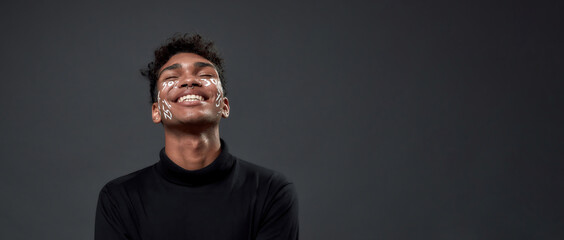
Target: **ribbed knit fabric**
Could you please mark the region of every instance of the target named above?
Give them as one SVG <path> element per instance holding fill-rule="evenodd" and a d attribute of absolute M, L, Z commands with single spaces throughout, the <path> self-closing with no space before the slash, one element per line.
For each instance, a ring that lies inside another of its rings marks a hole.
<path fill-rule="evenodd" d="M 248 240 L 253 239 L 261 240 L 270 239 L 298 239 L 298 210 L 297 199 L 294 187 L 284 176 L 276 172 L 239 159 L 229 154 L 227 146 L 222 139 L 220 155 L 209 165 L 199 170 L 189 171 L 178 166 L 166 156 L 163 148 L 160 153 L 160 160 L 156 164 L 111 181 L 104 186 L 100 193 L 96 213 L 95 240 L 134 239 L 184 240 L 191 239 L 201 240 L 210 239 Z"/>

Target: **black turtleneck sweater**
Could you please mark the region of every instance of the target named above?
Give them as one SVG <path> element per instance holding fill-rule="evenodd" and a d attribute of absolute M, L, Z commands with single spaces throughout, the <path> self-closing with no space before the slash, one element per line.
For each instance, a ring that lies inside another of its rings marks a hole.
<path fill-rule="evenodd" d="M 166 156 L 164 149 L 160 153 L 160 161 L 153 165 L 111 181 L 104 186 L 99 195 L 95 224 L 95 240 L 131 239 L 186 240 L 224 239 L 235 240 L 298 239 L 298 207 L 294 186 L 282 175 L 273 171 L 239 159 L 229 154 L 227 147 L 222 140 L 221 154 L 211 164 L 200 170 L 188 171 L 178 166 Z"/>

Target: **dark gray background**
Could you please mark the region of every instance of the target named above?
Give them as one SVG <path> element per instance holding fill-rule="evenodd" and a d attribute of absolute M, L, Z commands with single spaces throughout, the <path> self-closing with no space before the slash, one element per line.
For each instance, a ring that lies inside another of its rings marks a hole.
<path fill-rule="evenodd" d="M 301 239 L 564 239 L 564 160 L 563 132 L 564 3 L 559 2 L 393 1 L 354 2 L 350 1 L 286 2 L 129 1 L 96 2 L 13 1 L 1 4 L 1 113 L 0 239 L 92 239 L 98 190 L 108 181 L 156 162 L 163 140 L 161 127 L 151 122 L 148 87 L 137 71 L 148 63 L 154 49 L 174 32 L 198 32 L 215 41 L 226 60 L 231 117 L 222 123 L 221 135 L 229 144 L 234 155 L 284 173 L 295 182 L 300 199 Z"/>

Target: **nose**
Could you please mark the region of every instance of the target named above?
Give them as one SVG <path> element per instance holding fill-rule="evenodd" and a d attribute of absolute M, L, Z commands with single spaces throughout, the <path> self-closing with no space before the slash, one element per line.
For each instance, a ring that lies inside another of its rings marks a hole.
<path fill-rule="evenodd" d="M 200 80 L 194 77 L 187 77 L 180 83 L 180 87 L 185 87 L 189 88 L 200 87 L 202 86 L 202 84 Z"/>

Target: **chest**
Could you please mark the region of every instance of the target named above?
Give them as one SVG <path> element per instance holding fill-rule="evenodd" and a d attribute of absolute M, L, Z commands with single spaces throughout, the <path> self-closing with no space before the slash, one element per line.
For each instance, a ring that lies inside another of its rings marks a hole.
<path fill-rule="evenodd" d="M 164 188 L 160 189 L 146 189 L 142 192 L 135 194 L 133 204 L 132 218 L 137 219 L 138 234 L 148 239 L 251 239 L 258 226 L 261 204 L 257 202 L 256 194 L 253 189 L 243 188 L 236 188 L 232 189 L 218 188 L 178 189 Z"/>

